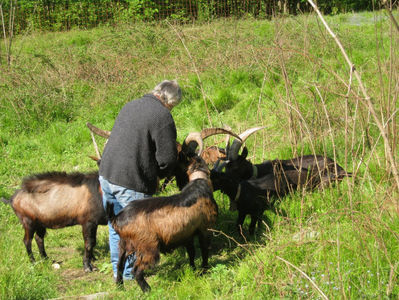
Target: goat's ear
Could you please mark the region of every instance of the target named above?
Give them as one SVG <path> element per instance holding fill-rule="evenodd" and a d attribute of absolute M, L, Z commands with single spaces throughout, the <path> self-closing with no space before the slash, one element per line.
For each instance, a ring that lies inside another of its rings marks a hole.
<path fill-rule="evenodd" d="M 244 147 L 242 151 L 241 156 L 243 159 L 247 159 L 246 158 L 248 154 L 248 150 L 247 147 Z"/>

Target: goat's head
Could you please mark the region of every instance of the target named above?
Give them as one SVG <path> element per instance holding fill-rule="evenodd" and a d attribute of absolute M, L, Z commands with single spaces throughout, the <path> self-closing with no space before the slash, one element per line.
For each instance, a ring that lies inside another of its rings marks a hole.
<path fill-rule="evenodd" d="M 226 129 L 220 128 L 208 128 L 203 130 L 200 132 L 193 132 L 188 135 L 185 139 L 182 145 L 178 144 L 178 161 L 175 173 L 177 184 L 180 190 L 185 186 L 192 177 L 194 172 L 198 171 L 206 173 L 209 178 L 209 171 L 208 167 L 206 163 L 201 157 L 204 147 L 204 139 L 213 135 L 220 134 L 228 134 L 235 137 L 235 138 L 240 139 L 240 137 L 232 132 Z M 200 149 L 196 152 L 197 146 Z"/>
<path fill-rule="evenodd" d="M 230 176 L 235 177 L 241 179 L 246 179 L 251 177 L 253 165 L 248 159 L 247 161 L 248 149 L 244 146 L 240 155 L 239 152 L 240 149 L 248 137 L 249 137 L 256 132 L 267 127 L 263 126 L 261 127 L 254 127 L 249 129 L 245 131 L 239 135 L 240 139 L 235 139 L 232 144 L 227 147 L 227 159 L 225 163 L 225 172 Z"/>
<path fill-rule="evenodd" d="M 230 210 L 232 211 L 237 209 L 237 205 L 235 199 L 237 194 L 237 190 L 239 185 L 239 180 L 235 177 L 233 177 L 221 171 L 224 164 L 220 164 L 219 160 L 211 171 L 210 178 L 212 185 L 214 191 L 220 190 L 229 197 L 230 203 Z"/>

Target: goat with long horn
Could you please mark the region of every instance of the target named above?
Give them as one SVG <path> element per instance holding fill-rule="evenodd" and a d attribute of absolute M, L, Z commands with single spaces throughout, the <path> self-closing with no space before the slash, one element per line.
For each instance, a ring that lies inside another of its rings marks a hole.
<path fill-rule="evenodd" d="M 239 180 L 244 180 L 253 179 L 268 175 L 273 173 L 274 160 L 268 160 L 258 164 L 254 164 L 247 160 L 248 150 L 245 145 L 240 155 L 239 151 L 243 144 L 251 135 L 260 130 L 267 127 L 263 126 L 261 127 L 254 127 L 244 131 L 244 132 L 239 135 L 240 140 L 235 139 L 230 147 L 229 147 L 227 155 L 227 161 L 223 164 L 226 174 Z M 328 181 L 342 180 L 345 176 L 349 176 L 352 174 L 347 172 L 331 158 L 321 155 L 316 154 L 312 155 L 305 155 L 296 157 L 291 159 L 283 160 L 278 159 L 279 163 L 288 168 L 294 168 L 298 170 L 304 168 L 318 171 L 320 183 L 324 184 Z"/>
<path fill-rule="evenodd" d="M 232 144 L 232 145 L 228 147 L 227 156 L 228 160 L 236 160 L 238 156 L 238 153 L 241 147 L 247 139 L 248 138 L 253 134 L 262 129 L 266 129 L 266 126 L 262 126 L 258 127 L 254 127 L 244 131 L 244 132 L 239 135 L 239 139 L 235 139 Z"/>
<path fill-rule="evenodd" d="M 211 128 L 200 132 L 190 133 L 179 148 L 178 163 L 175 171 L 177 184 L 181 189 L 180 193 L 166 197 L 155 197 L 131 202 L 116 215 L 111 204 L 107 205 L 106 209 L 108 217 L 113 227 L 120 237 L 119 257 L 116 282 L 121 285 L 124 281 L 122 276 L 127 257 L 133 253 L 137 258 L 134 264 L 132 274 L 143 291 L 148 291 L 150 287 L 144 277 L 144 271 L 153 266 L 159 261 L 160 253 L 165 253 L 181 246 L 185 246 L 189 257 L 190 265 L 195 268 L 194 259 L 195 255 L 194 238 L 198 236 L 202 259 L 202 268 L 206 269 L 208 265 L 208 255 L 209 235 L 208 230 L 215 223 L 218 213 L 218 208 L 213 196 L 212 184 L 209 179 L 209 170 L 206 163 L 200 156 L 204 144 L 202 140 L 214 134 L 227 133 L 237 137 L 235 134 L 219 128 Z M 196 147 L 201 148 L 197 154 Z"/>

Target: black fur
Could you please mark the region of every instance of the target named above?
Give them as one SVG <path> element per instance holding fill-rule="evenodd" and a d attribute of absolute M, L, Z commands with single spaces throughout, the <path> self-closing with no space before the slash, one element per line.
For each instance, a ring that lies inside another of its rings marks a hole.
<path fill-rule="evenodd" d="M 269 160 L 259 164 L 253 164 L 248 160 L 246 159 L 248 152 L 247 148 L 245 146 L 242 152 L 236 160 L 228 162 L 225 167 L 226 173 L 230 176 L 237 178 L 239 180 L 246 180 L 254 178 L 253 170 L 253 166 L 255 166 L 257 170 L 257 176 L 258 178 L 272 173 L 274 168 L 277 163 L 281 165 L 285 170 L 292 169 L 298 170 L 302 169 L 312 170 L 314 175 L 319 174 L 320 183 L 324 184 L 330 181 L 339 180 L 347 176 L 351 176 L 351 173 L 346 172 L 342 167 L 329 157 L 321 155 L 305 155 L 285 160 Z"/>
<path fill-rule="evenodd" d="M 329 183 L 335 180 L 339 180 L 346 176 L 350 176 L 350 173 L 345 172 L 339 165 L 334 166 L 334 162 L 331 159 L 320 156 L 306 156 L 301 158 L 297 158 L 290 160 L 281 160 L 267 161 L 257 168 L 261 175 L 257 178 L 253 179 L 242 180 L 239 176 L 233 176 L 230 168 L 230 172 L 223 173 L 212 170 L 211 175 L 211 179 L 214 190 L 220 190 L 230 198 L 230 208 L 238 210 L 237 224 L 238 228 L 243 224 L 246 215 L 251 215 L 251 220 L 249 231 L 250 235 L 254 233 L 256 223 L 259 225 L 262 215 L 266 209 L 272 209 L 276 199 L 282 197 L 299 188 L 312 189 L 323 184 Z M 238 199 L 236 199 L 240 187 L 241 190 Z M 338 175 L 334 174 L 337 167 Z"/>

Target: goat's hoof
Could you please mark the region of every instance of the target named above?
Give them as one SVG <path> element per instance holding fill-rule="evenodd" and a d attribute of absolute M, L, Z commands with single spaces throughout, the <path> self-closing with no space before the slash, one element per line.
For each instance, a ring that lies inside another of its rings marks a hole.
<path fill-rule="evenodd" d="M 98 268 L 96 266 L 92 265 L 91 266 L 91 270 L 94 271 L 98 271 Z"/>
<path fill-rule="evenodd" d="M 147 284 L 142 284 L 144 285 L 140 285 L 141 288 L 144 293 L 150 292 L 151 291 L 151 287 Z"/>
<path fill-rule="evenodd" d="M 91 265 L 86 265 L 88 266 L 84 266 L 84 272 L 87 273 L 93 272 L 93 271 L 95 268 Z"/>
<path fill-rule="evenodd" d="M 98 271 L 98 268 L 92 264 L 90 263 L 86 264 L 84 264 L 84 270 L 86 273 L 96 271 Z"/>
<path fill-rule="evenodd" d="M 121 282 L 116 282 L 117 288 L 117 289 L 121 290 L 125 290 L 124 289 L 123 281 Z"/>

